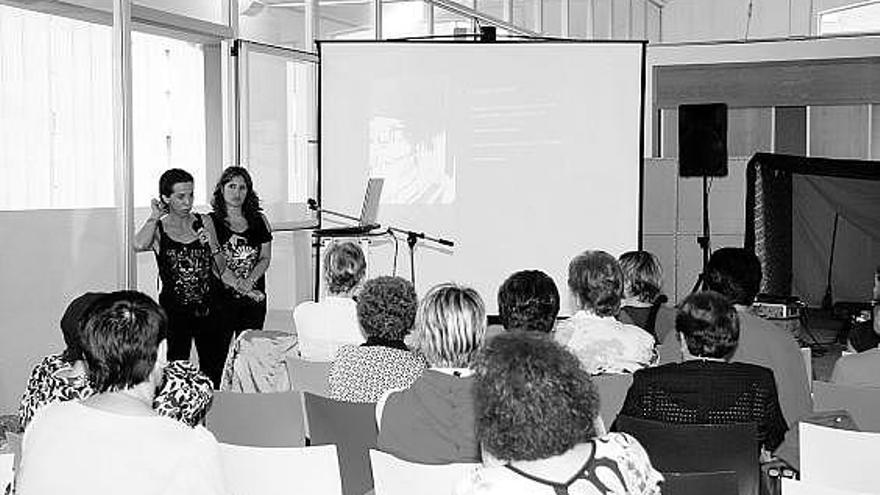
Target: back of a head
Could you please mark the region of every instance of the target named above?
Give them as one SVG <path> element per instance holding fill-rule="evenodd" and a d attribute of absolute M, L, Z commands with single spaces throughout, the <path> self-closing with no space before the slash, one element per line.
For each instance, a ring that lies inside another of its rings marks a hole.
<path fill-rule="evenodd" d="M 108 293 L 88 292 L 74 299 L 70 302 L 60 320 L 60 325 L 66 347 L 65 351 L 62 355 L 62 359 L 70 363 L 83 359 L 82 342 L 82 336 L 81 329 L 88 311 L 99 299 Z"/>
<path fill-rule="evenodd" d="M 328 292 L 332 294 L 343 294 L 350 293 L 363 279 L 366 269 L 366 261 L 363 251 L 358 244 L 346 241 L 334 243 L 328 248 L 324 256 L 324 277 L 327 284 Z"/>
<path fill-rule="evenodd" d="M 727 297 L 735 304 L 750 305 L 759 291 L 762 275 L 760 262 L 755 254 L 742 248 L 727 247 L 719 249 L 712 254 L 706 268 L 706 282 L 709 289 Z"/>
<path fill-rule="evenodd" d="M 539 270 L 526 270 L 516 272 L 506 279 L 499 289 L 497 298 L 499 315 L 503 327 L 509 331 L 514 330 L 535 331 L 548 333 L 553 330 L 560 305 L 560 297 L 555 282 L 545 273 Z"/>
<path fill-rule="evenodd" d="M 563 453 L 594 436 L 594 422 L 598 409 L 598 397 L 588 375 L 577 358 L 546 335 L 535 332 L 505 332 L 487 341 L 476 362 L 475 396 L 477 416 L 477 437 L 484 449 L 499 459 L 508 461 L 545 459 Z"/>
<path fill-rule="evenodd" d="M 689 353 L 696 357 L 719 358 L 729 358 L 736 349 L 740 332 L 738 316 L 734 307 L 726 297 L 716 292 L 706 291 L 692 294 L 685 298 L 679 306 L 676 317 L 676 330 L 682 334 L 687 345 Z"/>
<path fill-rule="evenodd" d="M 596 250 L 588 250 L 575 257 L 569 264 L 568 286 L 571 291 L 577 298 L 580 305 L 585 309 L 589 309 L 601 316 L 615 316 L 619 310 L 623 286 L 623 276 L 618 263 L 614 257 L 604 251 Z"/>
<path fill-rule="evenodd" d="M 382 276 L 368 280 L 364 285 L 357 302 L 357 311 L 358 319 L 362 329 L 368 337 L 394 341 L 402 340 L 411 330 L 414 323 L 417 307 L 417 298 L 415 290 L 410 282 L 400 277 Z"/>
<path fill-rule="evenodd" d="M 432 367 L 454 367 L 461 368 L 470 366 L 474 356 L 483 343 L 486 330 L 486 314 L 484 304 L 478 293 L 474 289 L 450 283 L 434 286 L 424 297 L 419 304 L 415 322 L 415 345 L 426 358 Z"/>
<path fill-rule="evenodd" d="M 624 292 L 627 297 L 633 297 L 642 302 L 653 303 L 661 293 L 662 279 L 662 270 L 659 262 L 655 255 L 646 251 L 631 251 L 621 254 L 618 260 L 624 279 Z"/>
<path fill-rule="evenodd" d="M 118 291 L 103 296 L 93 305 L 83 326 L 83 350 L 92 387 L 98 392 L 114 391 L 132 387 L 148 380 L 156 362 L 158 345 L 165 338 L 167 321 L 164 311 L 147 295 L 134 291 Z"/>

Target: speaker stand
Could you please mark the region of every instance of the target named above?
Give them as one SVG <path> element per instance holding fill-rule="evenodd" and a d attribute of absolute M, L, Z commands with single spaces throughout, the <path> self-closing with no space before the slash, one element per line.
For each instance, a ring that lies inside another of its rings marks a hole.
<path fill-rule="evenodd" d="M 709 197 L 708 176 L 704 174 L 702 177 L 702 235 L 697 237 L 697 243 L 701 249 L 702 253 L 702 265 L 701 270 L 691 290 L 691 294 L 703 290 L 707 289 L 706 278 L 706 272 L 710 254 L 710 249 L 711 245 L 710 238 L 709 201 Z"/>

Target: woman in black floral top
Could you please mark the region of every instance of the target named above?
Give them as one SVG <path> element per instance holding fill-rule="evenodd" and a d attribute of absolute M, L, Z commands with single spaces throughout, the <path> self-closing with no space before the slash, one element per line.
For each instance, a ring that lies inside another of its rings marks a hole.
<path fill-rule="evenodd" d="M 90 306 L 106 294 L 100 293 L 87 293 L 71 301 L 61 320 L 61 327 L 66 347 L 64 352 L 47 356 L 32 370 L 19 406 L 19 422 L 22 429 L 26 427 L 38 409 L 50 403 L 86 399 L 95 393 L 88 381 L 82 354 L 79 326 Z M 176 361 L 168 364 L 164 371 L 164 381 L 154 398 L 153 407 L 159 414 L 176 419 L 191 426 L 201 423 L 212 399 L 213 389 L 210 380 L 188 361 Z"/>

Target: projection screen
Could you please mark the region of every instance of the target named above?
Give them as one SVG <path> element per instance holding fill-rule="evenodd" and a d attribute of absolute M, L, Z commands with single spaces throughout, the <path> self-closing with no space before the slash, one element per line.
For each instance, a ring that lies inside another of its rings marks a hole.
<path fill-rule="evenodd" d="M 455 241 L 453 249 L 420 240 L 415 250 L 416 286 L 420 296 L 432 285 L 450 280 L 477 288 L 491 314 L 496 311 L 496 291 L 506 277 L 519 269 L 540 269 L 554 277 L 563 300 L 562 314 L 568 313 L 567 266 L 572 257 L 586 249 L 603 249 L 615 255 L 638 247 L 640 232 L 644 44 L 640 42 L 325 42 L 320 44 L 320 200 L 324 208 L 358 216 L 368 177 L 385 177 L 378 222 L 383 225 Z M 375 237 L 369 250 L 370 276 L 391 274 L 395 266 L 395 243 L 389 238 Z M 410 267 L 405 238 L 400 238 L 397 274 L 409 279 Z M 333 226 L 328 215 L 323 215 L 323 227 Z"/>

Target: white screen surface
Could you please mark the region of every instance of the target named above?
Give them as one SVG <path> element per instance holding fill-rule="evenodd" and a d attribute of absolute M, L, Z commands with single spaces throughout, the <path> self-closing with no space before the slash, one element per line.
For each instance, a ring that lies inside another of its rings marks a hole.
<path fill-rule="evenodd" d="M 563 297 L 563 314 L 568 312 L 566 277 L 568 260 L 585 249 L 603 249 L 614 255 L 638 247 L 640 158 L 642 45 L 638 43 L 325 43 L 321 45 L 321 202 L 326 209 L 349 213 L 358 211 L 368 177 L 385 177 L 379 223 L 454 241 L 454 249 L 420 241 L 415 256 L 417 290 L 421 296 L 429 286 L 449 280 L 476 287 L 494 314 L 497 288 L 509 274 L 522 269 L 540 269 L 553 276 Z M 375 241 L 370 253 L 371 275 L 391 274 L 394 255 L 392 242 Z M 398 274 L 408 278 L 410 269 L 405 243 L 401 241 Z"/>

